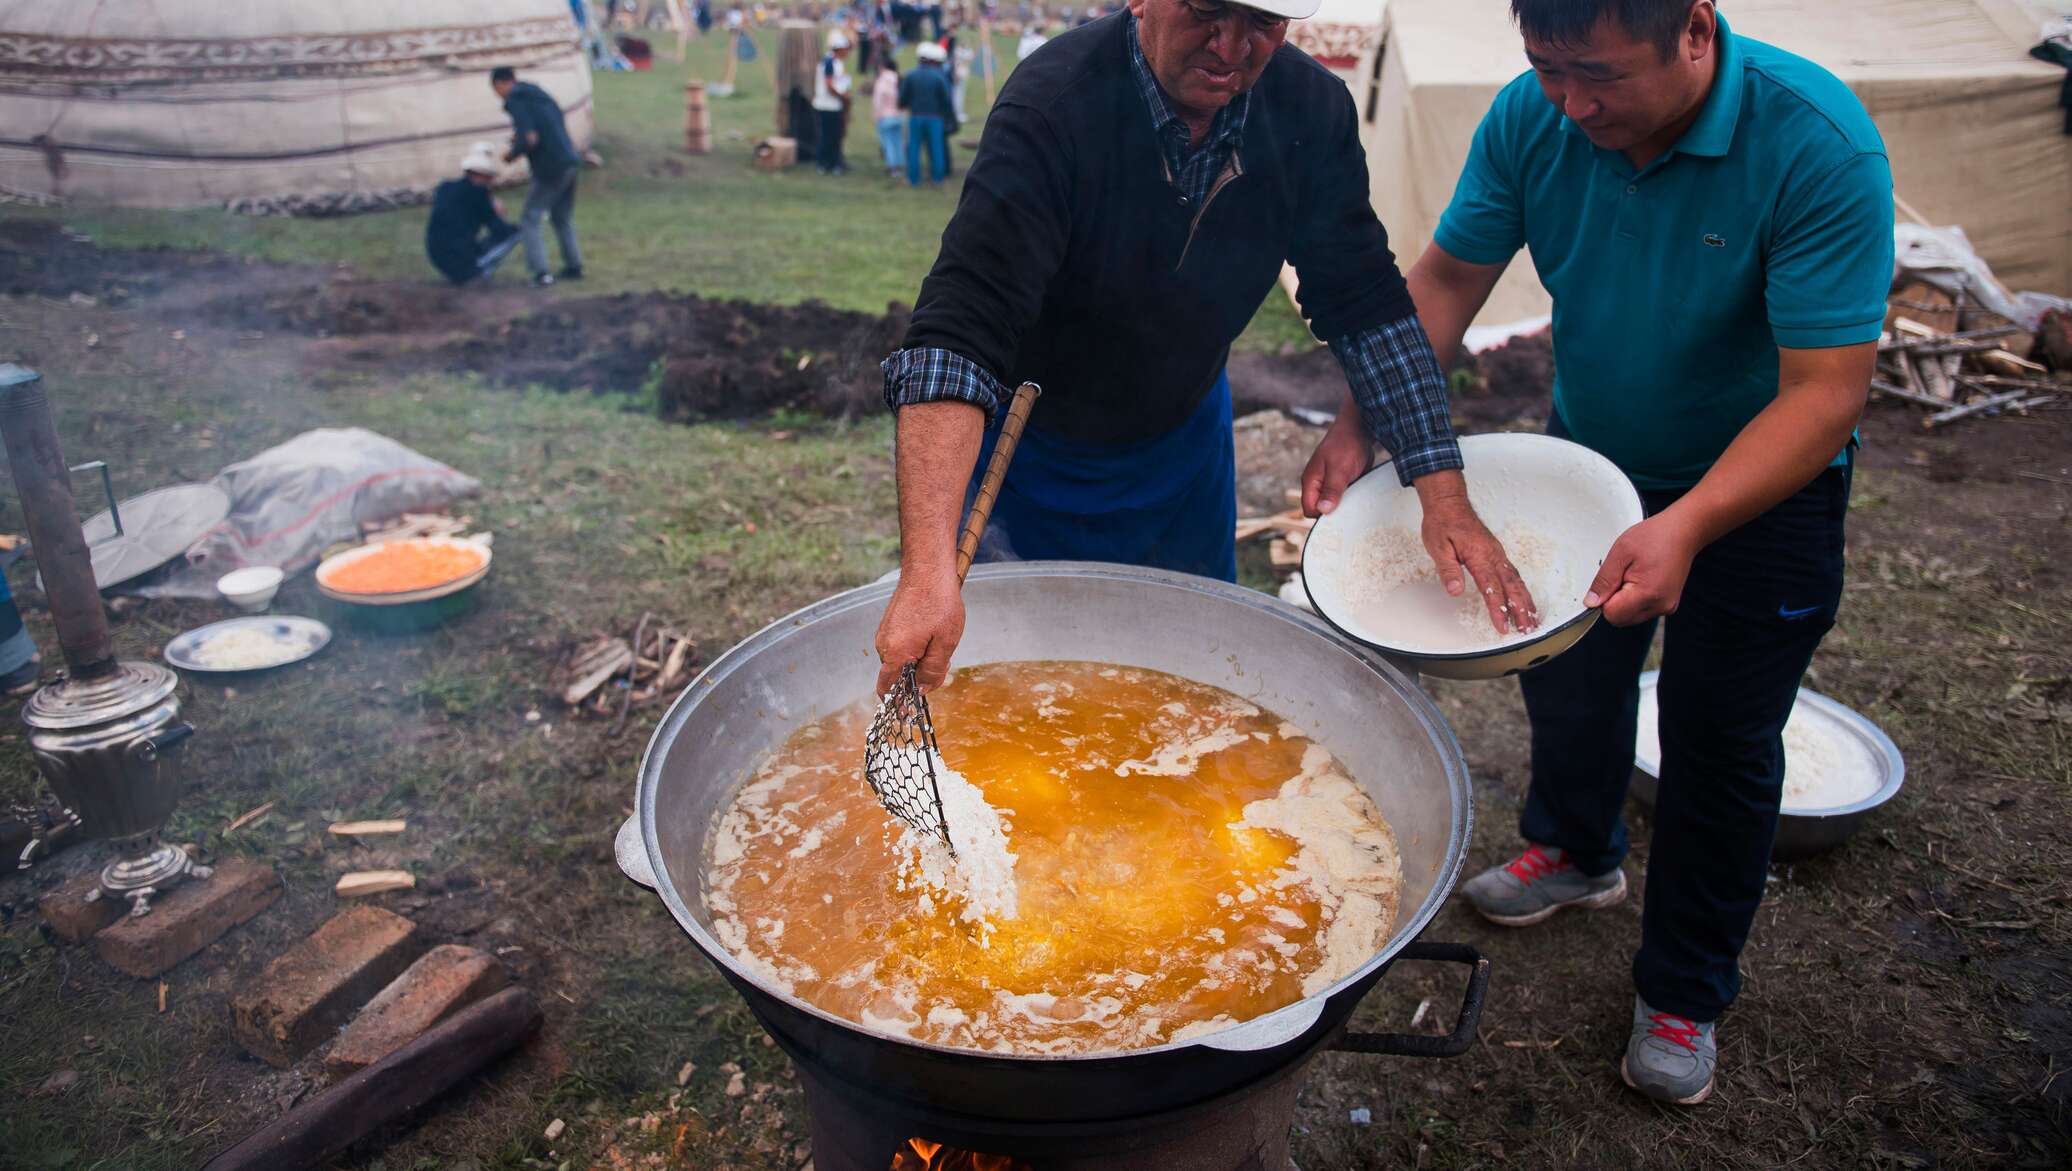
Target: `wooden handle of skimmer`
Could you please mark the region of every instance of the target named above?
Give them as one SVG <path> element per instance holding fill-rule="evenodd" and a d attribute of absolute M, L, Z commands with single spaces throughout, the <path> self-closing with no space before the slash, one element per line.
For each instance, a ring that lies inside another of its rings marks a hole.
<path fill-rule="evenodd" d="M 1036 399 L 1041 393 L 1041 388 L 1033 382 L 1024 382 L 1015 392 L 958 544 L 956 563 L 956 577 L 961 586 L 975 557 L 999 491 Z"/>

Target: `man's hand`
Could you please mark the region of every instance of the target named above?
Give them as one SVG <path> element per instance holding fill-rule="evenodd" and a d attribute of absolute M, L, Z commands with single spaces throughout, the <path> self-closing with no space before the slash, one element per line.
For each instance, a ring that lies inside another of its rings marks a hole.
<path fill-rule="evenodd" d="M 1349 394 L 1308 462 L 1301 479 L 1302 509 L 1305 516 L 1316 517 L 1333 511 L 1349 485 L 1372 467 L 1374 449 Z"/>
<path fill-rule="evenodd" d="M 917 663 L 917 680 L 924 692 L 942 683 L 965 625 L 965 613 L 956 572 L 956 548 L 964 494 L 982 442 L 986 413 L 972 403 L 952 400 L 901 406 L 896 427 L 896 468 L 902 549 L 901 576 L 876 634 L 875 647 L 881 659 L 877 690 L 885 694 L 908 662 Z"/>
<path fill-rule="evenodd" d="M 1538 629 L 1540 619 L 1528 589 L 1499 542 L 1474 511 L 1467 494 L 1464 477 L 1457 471 L 1442 471 L 1421 477 L 1414 483 L 1423 505 L 1422 537 L 1448 595 L 1459 597 L 1468 586 L 1462 568 L 1481 594 L 1495 631 L 1500 635 L 1515 630 L 1522 633 Z"/>
<path fill-rule="evenodd" d="M 1614 543 L 1585 595 L 1585 606 L 1601 609 L 1604 619 L 1615 626 L 1632 626 L 1675 612 L 1694 559 L 1704 544 L 1671 510 L 1638 523 L 1625 531 Z"/>
<path fill-rule="evenodd" d="M 965 610 L 954 571 L 946 574 L 902 575 L 878 629 L 874 643 L 881 662 L 876 688 L 879 696 L 889 691 L 907 662 L 917 663 L 917 682 L 924 693 L 943 683 L 952 654 L 961 639 L 965 623 Z"/>

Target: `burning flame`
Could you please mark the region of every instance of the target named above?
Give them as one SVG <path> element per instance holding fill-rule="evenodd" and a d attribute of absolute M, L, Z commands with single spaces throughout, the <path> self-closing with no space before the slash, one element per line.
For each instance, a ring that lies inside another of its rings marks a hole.
<path fill-rule="evenodd" d="M 966 1151 L 916 1137 L 908 1140 L 907 1146 L 895 1153 L 889 1171 L 1033 1171 L 1033 1166 L 1015 1157 Z"/>

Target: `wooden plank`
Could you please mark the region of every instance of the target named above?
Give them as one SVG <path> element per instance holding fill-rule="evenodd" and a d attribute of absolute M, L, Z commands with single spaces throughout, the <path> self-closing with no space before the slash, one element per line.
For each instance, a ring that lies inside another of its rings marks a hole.
<path fill-rule="evenodd" d="M 2048 374 L 2048 368 L 2041 364 L 2023 358 L 2005 349 L 1994 349 L 1977 354 L 1976 360 L 1980 365 L 2001 375 L 2012 377 L 2021 377 L 2032 374 Z"/>
<path fill-rule="evenodd" d="M 1873 392 L 1905 401 L 1940 409 L 1949 405 L 1942 400 L 1935 399 L 1883 380 L 1873 379 L 1870 385 Z"/>
<path fill-rule="evenodd" d="M 529 1039 L 539 1029 L 543 1016 L 533 995 L 523 987 L 508 987 L 434 1026 L 411 1043 L 314 1096 L 211 1160 L 203 1171 L 297 1171 L 323 1164 L 365 1135 L 405 1117 Z"/>
<path fill-rule="evenodd" d="M 1912 280 L 1891 296 L 1888 301 L 1888 322 L 1895 324 L 1902 315 L 1939 334 L 1954 333 L 1958 327 L 1959 309 L 1951 295 L 1924 281 Z"/>
<path fill-rule="evenodd" d="M 1878 349 L 1882 352 L 1913 349 L 1936 344 L 1947 343 L 1953 344 L 1991 341 L 2020 333 L 2020 328 L 2010 325 L 1939 335 L 1931 333 L 1905 337 L 1888 335 L 1881 337 Z"/>
<path fill-rule="evenodd" d="M 2020 391 L 2012 391 L 1984 398 L 1962 406 L 1948 409 L 1924 419 L 1923 426 L 1930 429 L 1980 414 L 2002 410 L 2025 398 L 2027 393 Z"/>
<path fill-rule="evenodd" d="M 343 836 L 363 836 L 402 833 L 407 829 L 407 822 L 403 819 L 385 819 L 383 820 L 349 821 L 333 823 L 327 828 L 330 834 Z"/>
<path fill-rule="evenodd" d="M 1902 361 L 1911 372 L 1921 392 L 1946 402 L 1954 399 L 1955 385 L 1952 377 L 1938 356 L 1944 351 L 1937 349 L 1921 348 L 1902 354 Z M 1919 340 L 1941 340 L 1947 335 L 1913 319 L 1900 317 L 1893 321 L 1894 332 Z"/>
<path fill-rule="evenodd" d="M 390 891 L 415 888 L 415 878 L 410 872 L 399 870 L 376 870 L 346 873 L 339 878 L 333 892 L 340 897 L 361 897 Z"/>
<path fill-rule="evenodd" d="M 622 640 L 615 640 L 608 653 L 600 656 L 560 693 L 563 702 L 570 706 L 577 706 L 614 676 L 634 663 L 635 657 L 631 648 Z"/>
<path fill-rule="evenodd" d="M 2037 378 L 2025 377 L 2017 378 L 1994 375 L 1967 375 L 1965 380 L 1979 386 L 2003 389 L 2026 389 L 2050 392 L 2072 391 L 2072 383 L 2062 383 L 2049 378 Z"/>
<path fill-rule="evenodd" d="M 275 807 L 277 801 L 271 800 L 263 804 L 247 811 L 236 818 L 225 827 L 225 834 L 233 832 L 263 817 Z"/>

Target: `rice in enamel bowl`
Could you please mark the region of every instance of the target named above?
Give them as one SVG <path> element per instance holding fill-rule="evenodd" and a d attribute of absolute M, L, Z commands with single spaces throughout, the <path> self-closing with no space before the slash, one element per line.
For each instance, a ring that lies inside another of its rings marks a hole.
<path fill-rule="evenodd" d="M 1794 707 L 1783 734 L 1786 768 L 1782 807 L 1793 812 L 1822 811 L 1852 804 L 1876 794 L 1882 780 L 1877 759 L 1858 735 L 1825 711 L 1804 703 Z M 1635 755 L 1642 761 L 1651 762 L 1659 776 L 1661 756 L 1656 690 L 1651 687 L 1642 690 Z"/>

